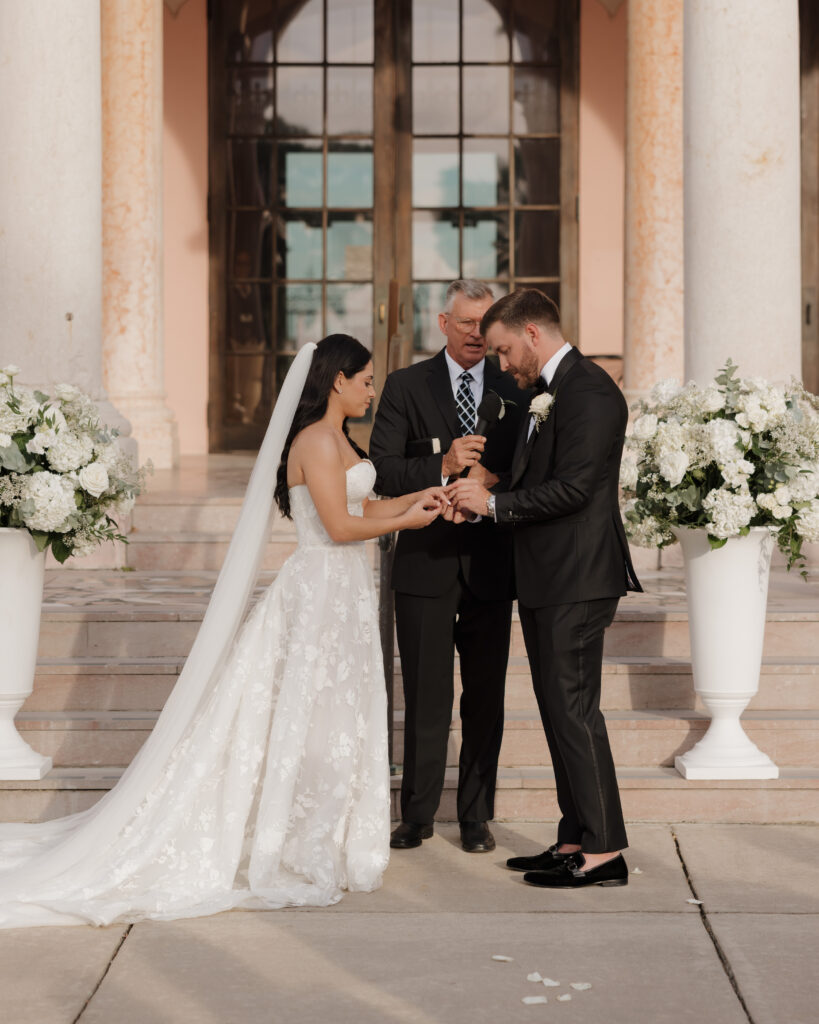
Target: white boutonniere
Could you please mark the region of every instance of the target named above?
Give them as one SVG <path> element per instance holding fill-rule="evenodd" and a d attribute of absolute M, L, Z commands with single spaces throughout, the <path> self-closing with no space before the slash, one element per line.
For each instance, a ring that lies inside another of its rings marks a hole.
<path fill-rule="evenodd" d="M 534 430 L 537 432 L 548 417 L 554 400 L 554 395 L 547 392 L 544 392 L 533 399 L 530 404 L 529 409 L 529 413 L 534 417 Z"/>

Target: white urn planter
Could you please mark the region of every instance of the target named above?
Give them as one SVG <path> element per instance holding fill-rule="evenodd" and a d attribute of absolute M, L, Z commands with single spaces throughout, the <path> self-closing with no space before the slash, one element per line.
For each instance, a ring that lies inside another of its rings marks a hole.
<path fill-rule="evenodd" d="M 739 718 L 758 689 L 766 616 L 770 563 L 774 539 L 768 528 L 752 528 L 747 536 L 730 538 L 722 548 L 711 549 L 706 530 L 681 528 L 673 530 L 682 547 L 685 569 L 694 687 L 712 717 L 706 734 L 693 748 L 675 759 L 675 767 L 685 779 L 773 779 L 779 776 L 778 766 L 747 737 Z"/>
<path fill-rule="evenodd" d="M 0 649 L 2 661 L 0 665 L 0 780 L 34 780 L 43 778 L 52 768 L 51 758 L 38 754 L 20 737 L 13 720 L 25 700 L 32 692 L 36 663 L 43 592 L 45 553 L 38 551 L 28 531 L 17 528 L 0 528 Z"/>

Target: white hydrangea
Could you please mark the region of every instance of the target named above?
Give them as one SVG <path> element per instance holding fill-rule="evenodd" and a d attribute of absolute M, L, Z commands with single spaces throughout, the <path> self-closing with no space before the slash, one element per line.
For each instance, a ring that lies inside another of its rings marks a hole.
<path fill-rule="evenodd" d="M 627 449 L 623 453 L 620 468 L 619 481 L 622 488 L 628 490 L 635 490 L 638 480 L 638 465 L 637 458 L 634 452 Z"/>
<path fill-rule="evenodd" d="M 53 428 L 43 425 L 39 425 L 35 430 L 34 436 L 26 445 L 26 451 L 31 454 L 42 455 L 57 441 L 57 433 Z"/>
<path fill-rule="evenodd" d="M 759 432 L 763 432 L 771 427 L 775 421 L 786 414 L 787 410 L 785 395 L 780 389 L 771 386 L 761 379 L 753 379 L 745 382 L 750 388 L 739 393 L 737 401 L 738 414 L 736 418 L 740 426 Z"/>
<path fill-rule="evenodd" d="M 109 477 L 108 472 L 104 465 L 97 462 L 93 462 L 79 469 L 78 477 L 78 481 L 83 490 L 95 497 L 102 495 L 109 486 Z"/>
<path fill-rule="evenodd" d="M 667 538 L 660 523 L 655 517 L 648 515 L 643 517 L 639 523 L 627 522 L 626 529 L 630 541 L 639 547 L 654 548 L 661 546 Z"/>
<path fill-rule="evenodd" d="M 819 467 L 814 463 L 803 463 L 800 467 L 800 471 L 789 481 L 789 488 L 792 500 L 797 502 L 808 501 L 819 496 Z"/>
<path fill-rule="evenodd" d="M 813 499 L 809 505 L 802 509 L 797 514 L 797 521 L 798 531 L 804 540 L 813 543 L 819 541 L 819 499 Z"/>
<path fill-rule="evenodd" d="M 706 413 L 714 413 L 723 409 L 724 405 L 724 397 L 722 392 L 716 384 L 712 383 L 707 386 L 702 392 L 700 398 L 700 403 L 702 411 Z"/>
<path fill-rule="evenodd" d="M 0 448 L 5 448 L 11 445 L 13 440 L 10 434 L 0 432 Z"/>
<path fill-rule="evenodd" d="M 50 467 L 59 472 L 67 472 L 78 469 L 92 459 L 94 452 L 93 441 L 86 435 L 79 435 L 71 431 L 66 431 L 61 433 L 47 451 L 47 457 Z"/>
<path fill-rule="evenodd" d="M 776 488 L 774 492 L 767 492 L 759 495 L 756 500 L 757 506 L 770 512 L 774 518 L 783 520 L 788 518 L 792 515 L 793 510 L 789 503 L 791 501 L 790 490 L 785 486 Z"/>
<path fill-rule="evenodd" d="M 24 431 L 28 428 L 28 421 L 25 416 L 14 412 L 5 402 L 0 402 L 0 432 L 10 435 Z"/>
<path fill-rule="evenodd" d="M 45 471 L 26 475 L 23 479 L 20 490 L 22 503 L 20 507 L 23 520 L 30 529 L 46 532 L 64 532 L 71 527 L 66 521 L 71 516 L 75 515 L 77 510 L 74 495 L 74 487 L 71 481 L 57 474 Z"/>
<path fill-rule="evenodd" d="M 713 419 L 706 426 L 706 433 L 707 443 L 710 447 L 710 461 L 716 462 L 718 466 L 736 461 L 740 455 L 740 432 L 736 424 L 732 420 L 724 419 Z"/>
<path fill-rule="evenodd" d="M 651 398 L 655 403 L 664 404 L 668 403 L 678 395 L 681 390 L 681 387 L 678 381 L 672 378 L 667 378 L 656 383 L 651 392 Z"/>
<path fill-rule="evenodd" d="M 720 465 L 720 470 L 727 485 L 732 488 L 740 488 L 746 486 L 748 481 L 749 476 L 753 473 L 755 467 L 750 461 L 743 459 L 737 459 Z"/>
<path fill-rule="evenodd" d="M 734 492 L 720 488 L 710 491 L 703 500 L 703 508 L 709 515 L 711 522 L 708 532 L 719 538 L 726 538 L 737 535 L 741 529 L 749 524 L 756 510 L 754 499 L 748 491 Z"/>
<path fill-rule="evenodd" d="M 647 441 L 654 437 L 657 430 L 658 422 L 657 416 L 653 414 L 644 414 L 635 421 L 633 431 L 633 436 L 640 441 Z"/>

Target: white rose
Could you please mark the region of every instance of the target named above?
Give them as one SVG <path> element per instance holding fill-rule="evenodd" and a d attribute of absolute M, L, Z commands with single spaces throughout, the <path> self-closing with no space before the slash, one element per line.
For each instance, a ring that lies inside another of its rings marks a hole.
<path fill-rule="evenodd" d="M 99 497 L 109 486 L 109 480 L 108 473 L 105 467 L 99 463 L 95 462 L 81 468 L 78 474 L 78 481 L 83 490 L 95 497 Z"/>
<path fill-rule="evenodd" d="M 689 465 L 689 459 L 685 451 L 679 450 L 666 450 L 660 457 L 658 463 L 658 468 L 660 473 L 668 482 L 672 487 L 676 487 L 682 480 Z"/>
<path fill-rule="evenodd" d="M 737 459 L 720 466 L 720 470 L 725 481 L 731 488 L 737 488 L 746 484 L 749 476 L 754 472 L 754 465 L 746 459 Z"/>
<path fill-rule="evenodd" d="M 633 436 L 640 441 L 646 441 L 652 438 L 656 434 L 658 423 L 658 419 L 656 415 L 648 413 L 641 416 L 634 422 Z"/>
<path fill-rule="evenodd" d="M 714 384 L 710 384 L 702 393 L 701 398 L 701 406 L 704 412 L 717 412 L 723 409 L 724 399 L 723 395 L 719 388 Z"/>
<path fill-rule="evenodd" d="M 638 467 L 636 459 L 631 454 L 624 454 L 623 458 L 621 462 L 619 478 L 620 486 L 627 490 L 635 490 L 638 480 Z"/>
<path fill-rule="evenodd" d="M 82 392 L 74 386 L 69 384 L 61 383 L 56 385 L 55 390 L 55 394 L 60 400 L 68 402 L 72 401 L 81 396 Z"/>
<path fill-rule="evenodd" d="M 12 443 L 12 436 L 6 433 L 0 432 L 0 448 L 4 448 L 10 446 Z"/>
<path fill-rule="evenodd" d="M 12 378 L 22 372 L 20 368 L 15 365 L 11 364 L 7 366 L 2 368 L 2 373 L 6 375 L 7 377 Z"/>
<path fill-rule="evenodd" d="M 819 500 L 813 500 L 809 505 L 799 511 L 797 515 L 797 526 L 799 534 L 807 541 L 812 543 L 819 541 Z"/>

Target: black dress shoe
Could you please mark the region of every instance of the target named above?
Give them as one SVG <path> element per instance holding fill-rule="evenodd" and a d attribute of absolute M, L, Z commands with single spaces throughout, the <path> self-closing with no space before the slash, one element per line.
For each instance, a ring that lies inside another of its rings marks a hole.
<path fill-rule="evenodd" d="M 391 833 L 390 847 L 394 849 L 407 849 L 421 846 L 423 840 L 433 837 L 433 826 L 408 822 L 403 822 Z"/>
<path fill-rule="evenodd" d="M 523 856 L 510 858 L 506 861 L 506 865 L 509 869 L 521 872 L 550 870 L 574 854 L 558 852 L 558 844 L 556 843 L 540 854 L 532 856 Z"/>
<path fill-rule="evenodd" d="M 585 859 L 582 854 L 573 854 L 550 870 L 530 872 L 524 875 L 524 882 L 537 886 L 556 889 L 572 889 L 595 885 L 606 887 L 613 886 L 623 886 L 628 884 L 628 870 L 622 853 L 593 869 L 584 870 Z"/>
<path fill-rule="evenodd" d="M 460 826 L 461 842 L 462 848 L 467 852 L 488 852 L 494 849 L 496 844 L 492 834 L 485 822 L 462 822 Z"/>

